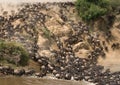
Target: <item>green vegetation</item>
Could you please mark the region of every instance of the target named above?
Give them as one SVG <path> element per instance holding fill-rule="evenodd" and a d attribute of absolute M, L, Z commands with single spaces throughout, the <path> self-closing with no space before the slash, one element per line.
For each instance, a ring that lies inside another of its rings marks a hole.
<path fill-rule="evenodd" d="M 48 28 L 43 28 L 42 30 L 45 36 L 45 37 L 49 39 L 51 34 L 50 35 L 50 30 L 49 32 Z"/>
<path fill-rule="evenodd" d="M 109 0 L 111 6 L 114 7 L 120 7 L 120 0 Z"/>
<path fill-rule="evenodd" d="M 52 34 L 48 28 L 42 28 L 42 32 L 44 33 L 45 38 L 48 38 L 46 39 L 51 40 L 51 38 Z"/>
<path fill-rule="evenodd" d="M 76 8 L 78 11 L 79 16 L 84 20 L 87 21 L 93 20 L 100 17 L 101 16 L 102 16 L 108 13 L 110 9 L 110 6 L 108 1 L 106 0 L 77 0 L 76 4 Z"/>
<path fill-rule="evenodd" d="M 0 41 L 0 60 L 1 62 L 5 60 L 10 63 L 16 64 L 19 65 L 24 66 L 28 64 L 29 57 L 27 56 L 29 55 L 25 48 L 23 48 L 23 46 L 21 44 L 13 42 L 10 42 Z"/>

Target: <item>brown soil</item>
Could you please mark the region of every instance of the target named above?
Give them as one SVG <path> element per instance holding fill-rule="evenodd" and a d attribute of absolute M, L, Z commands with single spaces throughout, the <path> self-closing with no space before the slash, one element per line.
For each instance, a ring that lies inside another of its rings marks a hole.
<path fill-rule="evenodd" d="M 114 40 L 113 40 L 108 44 L 109 52 L 106 53 L 106 58 L 105 59 L 101 58 L 100 57 L 98 61 L 99 63 L 98 64 L 105 66 L 106 69 L 109 69 L 107 68 L 111 69 L 111 71 L 115 72 L 116 71 L 120 71 L 120 48 L 119 50 L 115 50 L 111 49 L 111 44 L 114 42 L 120 42 L 120 33 L 119 29 L 116 28 L 116 24 L 120 23 L 118 22 L 116 22 L 111 30 L 112 32 L 113 37 L 114 35 Z M 103 37 L 103 39 L 104 39 L 104 38 Z"/>

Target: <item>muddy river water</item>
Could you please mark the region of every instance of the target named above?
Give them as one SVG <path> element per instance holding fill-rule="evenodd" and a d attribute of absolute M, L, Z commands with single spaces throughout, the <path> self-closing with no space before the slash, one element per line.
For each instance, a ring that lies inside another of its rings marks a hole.
<path fill-rule="evenodd" d="M 92 84 L 88 84 L 87 82 L 79 81 L 69 81 L 63 80 L 49 79 L 42 79 L 38 78 L 40 79 L 36 78 L 29 78 L 21 77 L 23 78 L 13 77 L 6 77 L 4 78 L 0 78 L 0 85 L 94 85 Z"/>

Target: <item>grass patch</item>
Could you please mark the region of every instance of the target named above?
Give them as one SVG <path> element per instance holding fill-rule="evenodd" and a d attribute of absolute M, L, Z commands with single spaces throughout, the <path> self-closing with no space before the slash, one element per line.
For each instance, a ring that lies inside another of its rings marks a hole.
<path fill-rule="evenodd" d="M 44 28 L 41 28 L 43 39 L 44 37 L 47 41 L 48 40 L 47 44 L 52 45 L 53 44 L 55 40 L 55 36 L 53 32 L 53 30 L 50 30 L 46 27 L 42 27 Z"/>
<path fill-rule="evenodd" d="M 0 61 L 4 61 L 5 60 L 10 63 L 16 64 L 22 66 L 24 66 L 28 64 L 29 56 L 28 58 L 29 55 L 25 48 L 19 43 L 13 42 L 0 41 Z"/>
<path fill-rule="evenodd" d="M 42 28 L 42 31 L 46 39 L 47 38 L 49 40 L 51 40 L 52 32 L 51 34 L 50 30 L 47 29 L 49 28 Z"/>

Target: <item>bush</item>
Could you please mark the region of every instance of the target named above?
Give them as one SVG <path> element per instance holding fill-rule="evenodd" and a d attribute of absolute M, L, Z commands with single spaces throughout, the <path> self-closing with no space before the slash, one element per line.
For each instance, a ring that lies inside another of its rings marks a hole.
<path fill-rule="evenodd" d="M 111 6 L 114 7 L 120 7 L 120 0 L 109 0 Z"/>
<path fill-rule="evenodd" d="M 50 39 L 51 35 L 50 29 L 49 31 L 48 28 L 42 28 L 42 32 L 43 32 L 45 37 L 49 39 Z"/>
<path fill-rule="evenodd" d="M 106 0 L 77 0 L 76 4 L 76 8 L 78 11 L 79 16 L 84 20 L 87 21 L 93 20 L 99 17 L 104 15 L 109 12 L 109 10 L 110 6 L 108 1 Z"/>
<path fill-rule="evenodd" d="M 18 43 L 12 42 L 10 42 L 0 41 L 0 60 L 3 61 L 1 60 L 6 60 L 10 63 L 18 64 L 19 65 L 24 66 L 28 64 L 29 56 L 28 58 L 28 53 L 24 47 L 23 49 L 23 46 Z"/>

